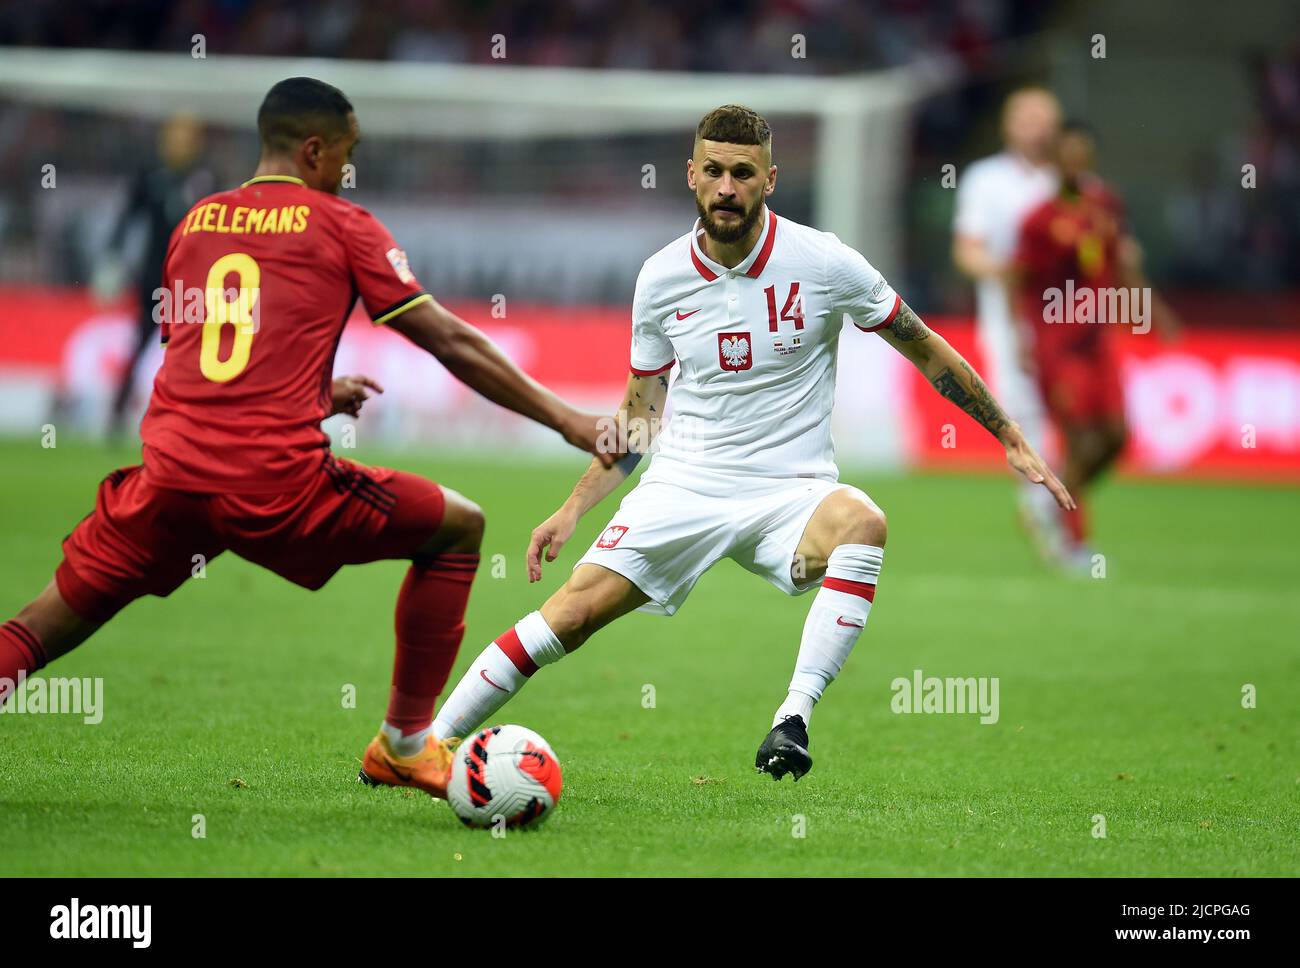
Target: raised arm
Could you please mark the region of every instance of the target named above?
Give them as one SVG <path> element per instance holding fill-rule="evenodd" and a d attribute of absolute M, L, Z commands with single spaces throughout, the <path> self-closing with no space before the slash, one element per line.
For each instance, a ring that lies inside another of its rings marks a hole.
<path fill-rule="evenodd" d="M 1075 501 L 1024 437 L 1018 425 L 1007 416 L 978 375 L 941 335 L 929 329 L 903 302 L 890 325 L 878 330 L 879 335 L 917 367 L 940 394 L 951 401 L 979 423 L 1003 444 L 1008 463 L 1031 482 L 1046 485 L 1062 508 L 1073 510 Z"/>
<path fill-rule="evenodd" d="M 430 298 L 391 319 L 387 325 L 439 360 L 450 373 L 489 400 L 557 431 L 572 445 L 596 456 L 596 463 L 610 466 L 619 454 L 601 448 L 603 417 L 580 412 L 523 372 L 483 333 Z"/>
<path fill-rule="evenodd" d="M 570 496 L 559 509 L 533 531 L 526 557 L 530 583 L 540 580 L 543 551 L 547 562 L 553 561 L 572 535 L 582 515 L 619 487 L 649 449 L 660 428 L 669 385 L 668 372 L 646 375 L 630 374 L 620 410 L 605 423 L 612 447 L 627 454 L 611 466 L 606 466 L 599 460 L 594 460 L 575 486 Z M 625 434 L 626 440 L 617 439 Z"/>

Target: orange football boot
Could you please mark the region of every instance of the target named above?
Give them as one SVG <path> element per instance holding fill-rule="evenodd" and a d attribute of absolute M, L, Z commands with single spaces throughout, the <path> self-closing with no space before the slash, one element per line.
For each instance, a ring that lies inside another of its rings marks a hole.
<path fill-rule="evenodd" d="M 450 743 L 439 741 L 430 732 L 426 738 L 426 746 L 420 753 L 405 757 L 396 755 L 387 737 L 382 732 L 371 741 L 366 750 L 358 778 L 359 782 L 371 786 L 385 785 L 414 787 L 425 791 L 435 798 L 445 799 L 456 739 Z"/>

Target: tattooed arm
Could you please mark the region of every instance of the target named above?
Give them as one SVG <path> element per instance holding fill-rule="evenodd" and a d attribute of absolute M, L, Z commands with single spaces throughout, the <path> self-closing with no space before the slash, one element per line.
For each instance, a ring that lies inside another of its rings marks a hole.
<path fill-rule="evenodd" d="M 669 385 L 669 374 L 665 372 L 644 376 L 630 373 L 621 408 L 611 419 L 608 444 L 612 452 L 627 453 L 611 467 L 605 467 L 597 457 L 576 484 L 570 496 L 558 510 L 532 532 L 526 559 L 530 583 L 540 579 L 542 552 L 548 562 L 555 560 L 561 548 L 571 537 L 581 516 L 618 488 L 631 473 L 641 458 L 649 449 L 660 428 Z"/>
<path fill-rule="evenodd" d="M 1017 424 L 1007 416 L 978 375 L 941 335 L 929 329 L 906 304 L 902 303 L 892 323 L 877 332 L 893 347 L 916 366 L 941 395 L 951 401 L 985 428 L 1003 444 L 1009 464 L 1033 483 L 1041 483 L 1049 489 L 1063 508 L 1074 509 L 1074 501 L 1068 492 L 1026 440 Z"/>

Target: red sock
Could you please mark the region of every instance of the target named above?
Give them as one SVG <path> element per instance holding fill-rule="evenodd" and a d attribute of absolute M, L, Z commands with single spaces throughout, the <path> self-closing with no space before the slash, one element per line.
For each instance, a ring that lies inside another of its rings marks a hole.
<path fill-rule="evenodd" d="M 0 626 L 0 706 L 6 700 L 19 680 L 43 668 L 47 660 L 45 651 L 38 637 L 27 626 L 16 619 L 12 619 Z"/>
<path fill-rule="evenodd" d="M 465 629 L 464 616 L 471 586 L 479 561 L 477 553 L 445 553 L 425 563 L 413 563 L 405 578 L 398 597 L 395 615 L 396 653 L 390 698 L 386 722 L 407 736 L 431 726 L 435 704 L 445 685 L 457 655 Z"/>
<path fill-rule="evenodd" d="M 1073 511 L 1062 511 L 1061 513 L 1065 529 L 1072 541 L 1077 546 L 1086 545 L 1089 531 L 1085 504 L 1082 498 L 1075 495 L 1077 508 Z"/>

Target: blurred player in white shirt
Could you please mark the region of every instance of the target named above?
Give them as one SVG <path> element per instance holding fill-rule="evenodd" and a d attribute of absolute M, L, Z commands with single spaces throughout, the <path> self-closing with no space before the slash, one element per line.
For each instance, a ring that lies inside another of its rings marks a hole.
<path fill-rule="evenodd" d="M 814 704 L 839 671 L 866 624 L 883 558 L 886 518 L 864 492 L 839 482 L 830 431 L 839 339 L 847 314 L 858 330 L 877 333 L 918 367 L 935 387 L 1004 443 L 1009 464 L 1069 508 L 1073 501 L 963 359 L 914 314 L 866 259 L 832 235 L 778 217 L 765 206 L 777 183 L 768 124 L 751 110 L 729 104 L 708 114 L 699 125 L 686 176 L 700 215 L 694 227 L 645 261 L 633 299 L 630 377 L 616 425 L 628 428 L 627 456 L 611 469 L 593 461 L 564 505 L 534 531 L 527 555 L 530 581 L 541 578 L 542 556 L 553 562 L 584 514 L 621 485 L 650 444 L 669 398 L 669 371 L 679 369 L 671 390 L 673 417 L 660 435 L 653 462 L 558 592 L 485 648 L 450 695 L 432 727 L 437 738 L 464 737 L 490 717 L 541 667 L 564 657 L 606 624 L 636 608 L 672 615 L 711 565 L 727 556 L 790 595 L 818 588 L 804 628 L 793 679 L 756 758 L 756 767 L 778 779 L 790 772 L 796 780 L 811 768 L 807 730 Z M 862 433 L 888 414 L 862 414 Z"/>
<path fill-rule="evenodd" d="M 978 338 L 992 388 L 1012 419 L 1018 422 L 1034 450 L 1046 454 L 1047 417 L 1045 407 L 1009 303 L 1004 276 L 1010 268 L 1024 217 L 1056 193 L 1059 179 L 1054 163 L 1055 144 L 1061 125 L 1061 109 L 1055 96 L 1043 88 L 1027 87 L 1013 92 L 1004 103 L 1002 118 L 1004 151 L 972 163 L 959 177 L 954 222 L 953 261 L 959 270 L 975 282 Z M 1046 557 L 1059 559 L 1065 546 L 1063 529 L 1051 495 L 1024 483 L 1020 492 L 1021 517 Z"/>

